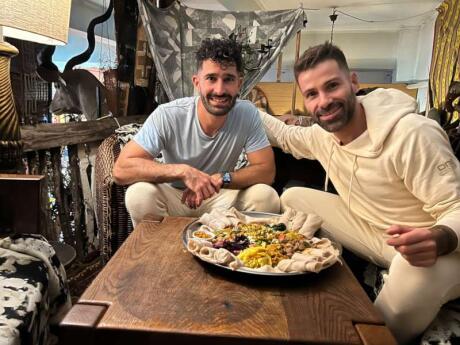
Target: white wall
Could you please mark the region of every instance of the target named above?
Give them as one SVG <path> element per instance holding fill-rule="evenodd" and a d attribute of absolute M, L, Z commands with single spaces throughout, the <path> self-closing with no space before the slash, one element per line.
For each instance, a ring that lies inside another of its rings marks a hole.
<path fill-rule="evenodd" d="M 393 70 L 396 66 L 396 56 L 395 52 L 398 39 L 398 32 L 373 32 L 371 33 L 335 33 L 332 41 L 343 50 L 346 56 L 351 69 L 366 70 Z M 294 77 L 292 71 L 295 58 L 295 38 L 285 47 L 283 52 L 282 75 L 282 81 L 293 81 Z M 300 54 L 309 47 L 323 43 L 330 39 L 330 33 L 324 32 L 312 32 L 304 31 L 301 37 Z M 277 64 L 275 63 L 269 72 L 264 76 L 263 81 L 276 81 L 276 72 Z"/>
<path fill-rule="evenodd" d="M 429 70 L 431 59 L 434 24 L 437 13 L 433 13 L 431 17 L 427 19 L 420 26 L 407 28 L 401 27 L 399 31 L 347 32 L 335 32 L 332 41 L 343 50 L 347 58 L 350 68 L 358 71 L 361 81 L 367 83 L 408 82 L 427 80 L 429 76 Z M 285 48 L 283 52 L 282 74 L 281 81 L 293 81 L 294 77 L 292 71 L 295 58 L 295 37 Z M 330 39 L 330 32 L 309 32 L 308 28 L 303 30 L 301 37 L 300 54 L 308 47 L 323 43 Z M 276 81 L 276 74 L 277 64 L 275 63 L 261 81 Z M 388 74 L 392 74 L 392 80 L 388 80 Z"/>
<path fill-rule="evenodd" d="M 415 73 L 417 61 L 418 44 L 418 40 L 419 32 L 418 28 L 403 28 L 399 33 L 397 48 L 397 65 L 395 77 L 396 82 L 403 82 L 413 80 L 415 79 Z"/>
<path fill-rule="evenodd" d="M 429 79 L 429 71 L 431 62 L 434 33 L 435 21 L 436 21 L 437 13 L 434 13 L 420 28 L 420 34 L 418 38 L 418 49 L 417 56 L 418 60 L 415 71 L 415 79 L 420 80 Z"/>
<path fill-rule="evenodd" d="M 437 13 L 433 13 L 433 15 L 425 20 L 419 27 L 413 28 L 404 28 L 399 32 L 397 66 L 395 73 L 395 82 L 415 82 L 418 89 L 417 96 L 419 111 L 426 111 L 428 94 L 428 82 L 432 55 L 432 50 L 434 34 L 434 27 Z"/>
<path fill-rule="evenodd" d="M 422 26 L 414 28 L 404 28 L 399 32 L 399 36 L 397 50 L 396 82 L 407 82 L 425 80 L 429 79 L 429 70 L 431 61 L 433 37 L 434 33 L 434 22 L 426 23 Z"/>

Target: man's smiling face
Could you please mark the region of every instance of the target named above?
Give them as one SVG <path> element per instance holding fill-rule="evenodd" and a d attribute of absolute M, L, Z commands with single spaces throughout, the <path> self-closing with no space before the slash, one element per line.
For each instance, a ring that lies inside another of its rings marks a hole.
<path fill-rule="evenodd" d="M 201 101 L 206 110 L 211 114 L 217 116 L 222 116 L 227 115 L 229 111 L 233 108 L 238 97 L 242 82 L 238 72 L 236 66 L 232 64 L 226 65 L 222 65 L 209 59 L 203 62 L 201 67 L 197 74 L 193 76 L 192 80 L 195 87 L 199 91 Z"/>
<path fill-rule="evenodd" d="M 318 64 L 312 68 L 302 72 L 298 76 L 298 85 L 303 96 L 306 109 L 316 122 L 324 129 L 329 132 L 337 132 L 345 128 L 355 113 L 356 103 L 356 99 L 355 92 L 358 86 L 356 77 L 340 69 L 335 60 L 329 59 Z"/>

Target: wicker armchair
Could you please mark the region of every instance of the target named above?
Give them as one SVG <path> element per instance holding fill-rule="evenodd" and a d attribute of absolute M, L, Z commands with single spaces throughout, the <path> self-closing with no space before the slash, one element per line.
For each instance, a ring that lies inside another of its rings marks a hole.
<path fill-rule="evenodd" d="M 113 134 L 102 142 L 97 151 L 95 169 L 96 205 L 96 219 L 99 232 L 99 236 L 101 255 L 104 262 L 107 262 L 133 230 L 132 222 L 124 202 L 124 197 L 127 187 L 115 184 L 112 177 L 112 171 L 114 163 L 118 156 L 121 150 L 120 141 L 117 134 Z"/>

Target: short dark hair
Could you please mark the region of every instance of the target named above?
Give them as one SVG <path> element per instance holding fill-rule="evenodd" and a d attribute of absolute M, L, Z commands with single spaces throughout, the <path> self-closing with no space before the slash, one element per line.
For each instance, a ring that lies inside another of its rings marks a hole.
<path fill-rule="evenodd" d="M 320 63 L 325 61 L 331 59 L 336 61 L 340 69 L 344 71 L 349 72 L 349 68 L 344 54 L 341 49 L 329 42 L 325 42 L 325 43 L 308 48 L 296 62 L 294 68 L 294 74 L 297 81 L 300 73 L 313 68 Z"/>
<path fill-rule="evenodd" d="M 204 40 L 196 53 L 197 70 L 199 70 L 202 66 L 203 61 L 210 59 L 220 65 L 224 66 L 235 65 L 238 72 L 241 74 L 243 70 L 242 48 L 241 44 L 232 39 L 211 39 L 209 38 Z"/>

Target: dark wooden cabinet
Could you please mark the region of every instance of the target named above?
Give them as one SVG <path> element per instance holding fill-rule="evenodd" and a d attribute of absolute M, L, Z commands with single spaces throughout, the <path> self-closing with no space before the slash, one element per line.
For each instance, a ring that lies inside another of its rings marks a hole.
<path fill-rule="evenodd" d="M 45 219 L 42 215 L 42 206 L 44 182 L 45 177 L 40 175 L 0 174 L 0 236 L 9 235 L 13 233 L 42 233 Z"/>

